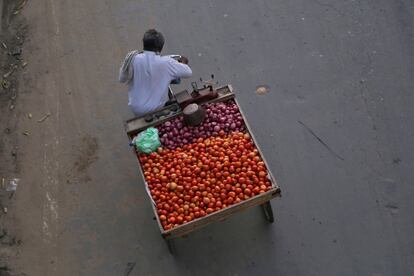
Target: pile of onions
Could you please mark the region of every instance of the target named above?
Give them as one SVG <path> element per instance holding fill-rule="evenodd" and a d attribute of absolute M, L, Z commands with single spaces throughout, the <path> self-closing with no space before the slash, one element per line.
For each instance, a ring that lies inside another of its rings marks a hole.
<path fill-rule="evenodd" d="M 183 120 L 183 116 L 179 116 L 171 120 L 164 123 L 158 127 L 160 139 L 162 146 L 171 149 L 177 148 L 189 143 L 194 143 L 199 137 L 204 139 L 211 136 L 224 135 L 234 131 L 241 132 L 245 130 L 244 122 L 239 110 L 235 102 L 231 100 L 226 102 L 214 103 L 208 104 L 204 106 L 206 112 L 206 116 L 202 124 L 194 127 L 186 125 Z"/>

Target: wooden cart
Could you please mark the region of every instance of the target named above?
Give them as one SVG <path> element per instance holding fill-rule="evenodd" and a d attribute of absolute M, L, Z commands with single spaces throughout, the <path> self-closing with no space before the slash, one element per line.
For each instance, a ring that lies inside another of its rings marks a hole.
<path fill-rule="evenodd" d="M 223 220 L 233 214 L 250 207 L 260 205 L 263 209 L 266 220 L 270 223 L 274 223 L 274 217 L 270 200 L 281 195 L 281 191 L 273 175 L 269 169 L 269 167 L 261 150 L 241 109 L 231 85 L 226 85 L 216 89 L 219 95 L 217 98 L 202 103 L 224 102 L 231 99 L 234 100 L 238 107 L 245 123 L 246 129 L 259 152 L 267 168 L 269 179 L 272 185 L 269 191 L 255 196 L 209 214 L 203 217 L 198 218 L 169 230 L 164 230 L 160 222 L 157 212 L 155 204 L 150 194 L 146 181 L 143 179 L 149 196 L 152 203 L 151 205 L 162 236 L 166 241 L 169 249 L 172 254 L 176 253 L 173 241 L 176 238 L 185 236 L 195 230 L 203 227 L 213 222 Z M 143 118 L 136 118 L 129 120 L 125 123 L 125 130 L 131 142 L 135 135 L 149 127 L 158 125 L 173 118 L 182 114 L 180 107 L 175 104 L 151 114 Z M 138 167 L 143 178 L 144 178 L 143 170 L 139 161 Z"/>

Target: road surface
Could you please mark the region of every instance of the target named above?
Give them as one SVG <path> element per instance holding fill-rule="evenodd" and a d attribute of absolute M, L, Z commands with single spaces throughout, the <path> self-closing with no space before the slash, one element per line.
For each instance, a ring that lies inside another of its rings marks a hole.
<path fill-rule="evenodd" d="M 410 0 L 344 1 L 335 0 L 249 1 L 172 1 L 86 0 L 80 1 L 40 0 L 28 2 L 22 13 L 29 27 L 23 55 L 29 63 L 21 77 L 19 101 L 15 111 L 22 117 L 18 127 L 31 135 L 19 137 L 22 179 L 15 197 L 15 210 L 22 242 L 16 264 L 19 272 L 31 275 L 123 275 L 129 263 L 136 263 L 130 275 L 414 275 L 414 169 L 414 5 Z M 177 242 L 178 257 L 170 255 L 153 219 L 151 208 L 123 129 L 123 121 L 131 117 L 127 104 L 126 88 L 116 82 L 119 66 L 127 50 L 141 48 L 142 32 L 154 26 L 166 36 L 165 52 L 188 55 L 195 79 L 214 73 L 221 84 L 231 83 L 282 190 L 283 198 L 272 201 L 276 219 L 273 225 L 266 224 L 259 208 L 250 209 L 223 222 L 213 224 Z M 257 85 L 268 85 L 271 92 L 261 95 L 254 93 Z M 52 115 L 39 124 L 36 120 L 48 113 Z M 33 113 L 32 121 L 24 115 Z"/>

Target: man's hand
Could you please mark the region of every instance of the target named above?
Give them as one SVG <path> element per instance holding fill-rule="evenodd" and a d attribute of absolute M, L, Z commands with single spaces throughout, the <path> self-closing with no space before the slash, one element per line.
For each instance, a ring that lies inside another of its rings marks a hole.
<path fill-rule="evenodd" d="M 188 64 L 189 61 L 187 57 L 183 56 L 181 56 L 178 60 L 178 62 L 185 64 Z"/>

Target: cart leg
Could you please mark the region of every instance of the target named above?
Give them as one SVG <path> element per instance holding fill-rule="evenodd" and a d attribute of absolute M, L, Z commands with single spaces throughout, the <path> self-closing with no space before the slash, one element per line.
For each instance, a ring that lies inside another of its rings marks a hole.
<path fill-rule="evenodd" d="M 272 207 L 270 201 L 267 202 L 261 205 L 265 215 L 266 220 L 270 223 L 273 223 L 274 221 L 274 217 Z"/>
<path fill-rule="evenodd" d="M 170 253 L 172 255 L 176 255 L 177 252 L 176 251 L 175 243 L 174 240 L 166 240 L 167 245 Z"/>

